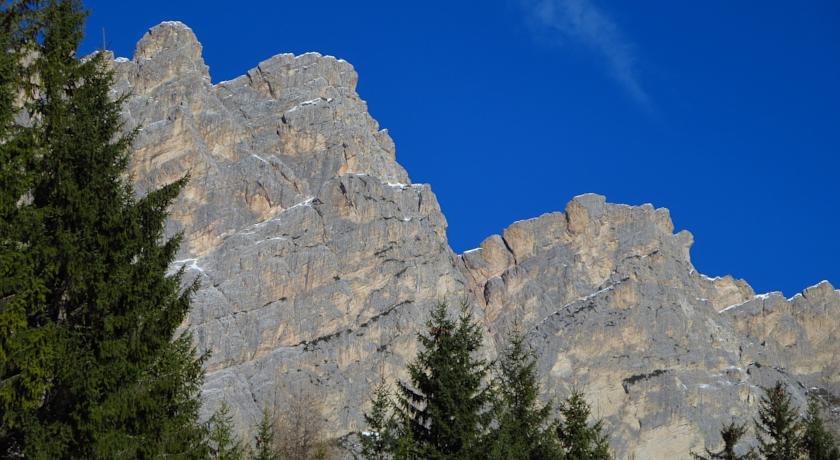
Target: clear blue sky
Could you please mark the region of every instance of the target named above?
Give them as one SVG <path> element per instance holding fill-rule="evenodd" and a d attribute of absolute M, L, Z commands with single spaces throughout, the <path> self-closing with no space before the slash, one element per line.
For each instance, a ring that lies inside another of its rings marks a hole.
<path fill-rule="evenodd" d="M 317 51 L 349 60 L 360 74 L 359 92 L 380 124 L 389 129 L 397 145 L 397 156 L 415 182 L 431 183 L 448 218 L 450 244 L 458 252 L 477 246 L 482 239 L 515 221 L 562 209 L 572 196 L 586 192 L 601 193 L 613 202 L 669 207 L 677 229 L 688 229 L 696 235 L 692 261 L 704 274 L 743 277 L 758 291 L 781 290 L 788 296 L 825 278 L 840 287 L 840 3 L 835 0 L 794 2 L 713 0 L 702 2 L 574 0 L 388 1 L 85 1 L 92 10 L 84 52 L 99 46 L 104 26 L 109 47 L 129 58 L 138 39 L 150 27 L 164 20 L 182 20 L 198 34 L 214 81 L 231 79 L 276 53 Z"/>

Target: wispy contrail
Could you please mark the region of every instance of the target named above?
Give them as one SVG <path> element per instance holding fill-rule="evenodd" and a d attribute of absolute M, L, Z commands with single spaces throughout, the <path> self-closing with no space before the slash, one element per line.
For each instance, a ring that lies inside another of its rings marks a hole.
<path fill-rule="evenodd" d="M 628 93 L 635 100 L 647 109 L 651 109 L 651 100 L 641 85 L 635 63 L 634 46 L 622 33 L 617 24 L 590 0 L 522 0 L 529 18 L 529 22 L 536 27 L 547 30 L 555 40 L 575 40 L 587 46 L 603 57 L 611 75 Z"/>

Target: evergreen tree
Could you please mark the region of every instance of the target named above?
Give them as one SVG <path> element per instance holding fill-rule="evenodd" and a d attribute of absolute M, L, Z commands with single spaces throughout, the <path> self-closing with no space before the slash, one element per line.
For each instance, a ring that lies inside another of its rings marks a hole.
<path fill-rule="evenodd" d="M 433 459 L 446 458 L 450 459 L 485 458 L 484 440 L 491 415 L 488 409 L 491 399 L 489 387 L 485 384 L 490 366 L 485 360 L 474 357 L 481 345 L 483 336 L 480 327 L 472 320 L 469 308 L 464 305 L 456 322 L 447 317 L 446 305 L 441 304 L 434 310 L 428 323 L 426 334 L 419 334 L 418 339 L 422 348 L 415 360 L 409 366 L 410 384 L 400 382 L 397 403 L 398 418 L 408 424 L 402 431 L 411 433 L 411 444 L 420 457 Z M 407 441 L 400 441 L 404 449 Z"/>
<path fill-rule="evenodd" d="M 113 74 L 102 52 L 82 61 L 75 54 L 82 37 L 85 13 L 79 0 L 19 1 L 29 15 L 22 23 L 38 32 L 20 44 L 16 57 L 3 56 L 2 66 L 19 65 L 18 55 L 31 61 L 32 102 L 26 106 L 32 126 L 19 128 L 23 142 L 2 142 L 2 179 L 12 178 L 13 190 L 2 190 L 2 213 L 23 226 L 17 230 L 2 225 L 0 267 L 1 272 L 24 273 L 31 280 L 5 279 L 0 285 L 3 371 L 0 392 L 3 404 L 3 447 L 6 453 L 38 458 L 118 458 L 155 457 L 168 454 L 184 457 L 203 457 L 204 429 L 196 422 L 203 371 L 189 336 L 175 334 L 187 313 L 195 286 L 181 289 L 183 271 L 167 276 L 168 267 L 180 245 L 180 237 L 163 240 L 167 209 L 185 183 L 186 178 L 136 199 L 126 173 L 133 132 L 126 134 L 119 115 L 126 96 L 112 98 Z M 1 120 L 8 127 L 8 103 Z M 9 130 L 4 128 L 2 141 L 9 139 Z M 3 9 L 4 26 L 11 16 Z"/>
<path fill-rule="evenodd" d="M 777 382 L 774 387 L 764 389 L 765 393 L 760 402 L 758 413 L 758 418 L 755 423 L 759 445 L 759 452 L 766 460 L 792 460 L 799 459 L 802 453 L 801 438 L 802 425 L 799 417 L 791 402 L 790 396 L 787 392 L 786 387 L 782 382 Z"/>
<path fill-rule="evenodd" d="M 22 97 L 30 91 L 31 74 L 28 58 L 34 50 L 34 29 L 31 25 L 33 11 L 28 1 L 2 1 L 0 5 L 0 457 L 22 456 L 21 436 L 28 416 L 40 405 L 51 379 L 52 361 L 56 355 L 55 339 L 56 329 L 43 318 L 47 291 L 44 275 L 38 272 L 32 246 L 38 242 L 42 234 L 41 225 L 43 213 L 32 205 L 30 193 L 36 177 L 33 168 L 38 158 L 32 131 L 16 123 L 15 116 L 23 111 Z"/>
<path fill-rule="evenodd" d="M 707 456 L 703 456 L 692 452 L 691 454 L 694 459 L 701 460 L 758 460 L 753 448 L 742 455 L 735 454 L 735 448 L 740 440 L 746 432 L 746 426 L 742 424 L 738 426 L 733 420 L 729 425 L 725 425 L 721 430 L 721 436 L 724 442 L 724 448 L 717 452 L 712 452 L 707 448 L 705 449 Z"/>
<path fill-rule="evenodd" d="M 210 444 L 210 453 L 209 458 L 216 460 L 241 460 L 245 458 L 245 448 L 241 441 L 237 438 L 233 431 L 233 421 L 228 404 L 223 402 L 221 406 L 211 417 L 208 421 L 208 436 Z"/>
<path fill-rule="evenodd" d="M 591 411 L 581 392 L 574 390 L 568 398 L 561 403 L 559 409 L 562 419 L 558 424 L 556 432 L 566 459 L 571 460 L 608 460 L 612 458 L 606 436 L 603 432 L 603 422 L 599 420 L 590 425 L 589 419 Z"/>
<path fill-rule="evenodd" d="M 257 429 L 257 433 L 255 436 L 255 448 L 251 456 L 251 460 L 280 460 L 280 456 L 277 450 L 276 445 L 273 420 L 267 407 L 263 407 L 262 417 Z"/>
<path fill-rule="evenodd" d="M 363 458 L 380 460 L 390 458 L 388 454 L 395 451 L 395 441 L 394 434 L 395 430 L 392 409 L 391 392 L 387 382 L 383 379 L 374 390 L 372 401 L 371 413 L 363 414 L 367 424 L 367 431 L 363 433 L 360 439 L 362 448 Z"/>
<path fill-rule="evenodd" d="M 393 454 L 394 460 L 414 460 L 420 458 L 422 458 L 419 451 L 419 448 L 414 438 L 413 432 L 411 429 L 411 420 L 404 417 L 401 421 L 401 423 L 397 425 L 395 433 L 395 442 Z"/>
<path fill-rule="evenodd" d="M 803 446 L 808 460 L 840 460 L 840 451 L 831 433 L 827 431 L 820 416 L 820 409 L 818 400 L 814 397 L 809 399 L 806 416 L 804 421 Z"/>
<path fill-rule="evenodd" d="M 508 344 L 498 367 L 497 390 L 494 403 L 494 413 L 496 424 L 493 434 L 493 442 L 490 457 L 498 459 L 545 459 L 562 458 L 557 440 L 554 434 L 555 424 L 551 422 L 552 409 L 551 404 L 541 404 L 538 399 L 539 389 L 536 372 L 536 360 L 524 346 L 524 337 L 519 331 L 513 331 L 508 338 Z"/>

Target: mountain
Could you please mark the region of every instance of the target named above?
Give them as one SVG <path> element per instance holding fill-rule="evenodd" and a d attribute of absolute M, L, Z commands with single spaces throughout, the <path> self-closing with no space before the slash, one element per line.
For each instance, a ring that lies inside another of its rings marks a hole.
<path fill-rule="evenodd" d="M 124 114 L 128 127 L 140 126 L 131 171 L 139 194 L 189 173 L 192 179 L 173 209 L 167 232 L 184 231 L 184 246 L 172 270 L 183 267 L 202 282 L 187 324 L 201 350 L 211 350 L 204 392 L 206 414 L 226 400 L 241 431 L 258 422 L 263 405 L 285 406 L 296 393 L 312 392 L 323 402 L 328 433 L 336 438 L 361 429 L 370 391 L 382 376 L 399 379 L 416 352 L 415 338 L 436 303 L 468 301 L 487 333 L 485 352 L 492 358 L 515 321 L 520 322 L 537 354 L 546 396 L 565 396 L 573 386 L 584 389 L 596 415 L 602 416 L 618 458 L 685 458 L 690 450 L 719 444 L 718 430 L 723 422 L 751 419 L 764 386 L 787 381 L 798 404 L 812 391 L 822 396 L 840 414 L 840 293 L 825 281 L 788 300 L 778 293 L 756 295 L 746 282 L 729 277 L 709 278 L 697 272 L 690 261 L 691 233 L 675 232 L 667 209 L 606 203 L 604 196 L 588 194 L 572 198 L 564 210 L 512 224 L 500 235 L 491 235 L 477 249 L 458 255 L 447 245 L 446 220 L 429 185 L 413 183 L 395 159 L 395 143 L 368 113 L 355 88 L 358 76 L 349 62 L 315 53 L 275 55 L 234 80 L 212 84 L 196 35 L 184 24 L 167 21 L 149 30 L 137 45 L 133 59 L 115 58 L 116 93 L 131 92 Z"/>

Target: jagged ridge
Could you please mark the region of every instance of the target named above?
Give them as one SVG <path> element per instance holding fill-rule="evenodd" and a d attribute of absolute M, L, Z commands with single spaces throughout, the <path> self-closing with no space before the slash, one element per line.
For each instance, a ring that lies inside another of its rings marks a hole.
<path fill-rule="evenodd" d="M 329 409 L 328 427 L 336 437 L 358 429 L 371 386 L 382 374 L 398 378 L 416 351 L 414 336 L 437 301 L 468 299 L 488 331 L 486 353 L 491 356 L 514 320 L 520 320 L 537 352 L 547 395 L 566 392 L 571 384 L 585 387 L 597 415 L 605 417 L 616 453 L 644 458 L 680 458 L 707 442 L 716 443 L 718 426 L 733 416 L 747 419 L 760 387 L 780 379 L 790 382 L 799 401 L 811 386 L 836 399 L 839 394 L 838 370 L 840 294 L 825 282 L 789 300 L 775 294 L 757 296 L 745 282 L 728 277 L 711 279 L 696 272 L 690 261 L 691 233 L 674 231 L 667 209 L 609 204 L 599 195 L 576 196 L 563 211 L 516 223 L 460 256 L 447 246 L 445 219 L 429 186 L 413 184 L 396 161 L 393 142 L 371 117 L 355 90 L 357 76 L 350 63 L 315 53 L 276 55 L 237 79 L 212 85 L 196 36 L 183 24 L 169 21 L 150 30 L 138 44 L 133 60 L 117 59 L 118 91 L 133 91 L 124 113 L 129 126 L 142 126 L 131 168 L 141 193 L 191 171 L 192 180 L 175 207 L 168 231 L 185 230 L 186 242 L 178 262 L 203 281 L 188 324 L 201 348 L 212 351 L 204 393 L 207 413 L 226 399 L 241 429 L 256 421 L 263 403 L 285 404 L 282 396 L 297 387 L 316 388 Z"/>

